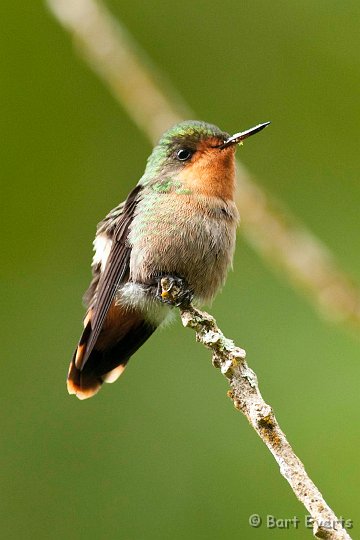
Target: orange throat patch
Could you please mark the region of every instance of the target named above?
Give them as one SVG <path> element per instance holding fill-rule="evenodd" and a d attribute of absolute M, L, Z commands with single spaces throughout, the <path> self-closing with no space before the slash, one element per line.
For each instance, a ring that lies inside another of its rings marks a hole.
<path fill-rule="evenodd" d="M 218 197 L 224 200 L 234 200 L 235 192 L 235 147 L 231 146 L 223 149 L 213 148 L 220 143 L 217 139 L 212 139 L 200 142 L 198 147 L 191 160 L 178 175 L 178 178 L 184 188 L 196 193 L 209 197 Z"/>

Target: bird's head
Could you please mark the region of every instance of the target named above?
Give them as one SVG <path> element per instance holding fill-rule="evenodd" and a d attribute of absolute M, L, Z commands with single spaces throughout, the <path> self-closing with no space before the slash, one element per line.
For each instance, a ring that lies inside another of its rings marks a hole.
<path fill-rule="evenodd" d="M 270 123 L 260 124 L 246 131 L 231 136 L 214 125 L 198 121 L 186 121 L 175 125 L 163 134 L 149 158 L 144 177 L 144 181 L 155 181 L 157 185 L 163 185 L 180 184 L 184 190 L 190 193 L 194 191 L 207 195 L 211 195 L 232 199 L 235 185 L 235 151 L 237 146 L 246 138 L 258 132 Z"/>

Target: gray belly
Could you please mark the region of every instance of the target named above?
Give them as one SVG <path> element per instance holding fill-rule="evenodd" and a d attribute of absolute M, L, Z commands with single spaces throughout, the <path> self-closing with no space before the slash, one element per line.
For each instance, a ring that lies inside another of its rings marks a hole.
<path fill-rule="evenodd" d="M 150 217 L 139 214 L 135 220 L 129 238 L 132 248 L 130 264 L 130 271 L 131 279 L 136 282 L 144 283 L 153 275 L 159 273 L 176 274 L 186 279 L 190 287 L 194 290 L 195 298 L 200 303 L 211 301 L 215 294 L 223 284 L 234 253 L 238 215 L 235 207 L 232 216 L 221 212 L 211 214 L 200 211 L 194 214 L 189 205 L 174 213 L 174 205 L 169 203 L 162 206 L 161 211 Z"/>

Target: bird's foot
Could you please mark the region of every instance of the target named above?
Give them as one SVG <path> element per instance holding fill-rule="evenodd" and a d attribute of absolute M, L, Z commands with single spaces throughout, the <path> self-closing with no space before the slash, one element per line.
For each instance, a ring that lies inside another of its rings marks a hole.
<path fill-rule="evenodd" d="M 194 293 L 189 287 L 187 282 L 185 279 L 175 275 L 163 275 L 157 277 L 157 285 L 156 298 L 162 302 L 172 306 L 181 307 L 185 307 L 189 305 L 193 299 Z"/>

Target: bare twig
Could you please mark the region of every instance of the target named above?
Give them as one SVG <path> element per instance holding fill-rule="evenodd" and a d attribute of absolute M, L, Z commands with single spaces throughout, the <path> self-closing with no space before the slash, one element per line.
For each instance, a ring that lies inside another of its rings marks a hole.
<path fill-rule="evenodd" d="M 281 473 L 288 482 L 299 501 L 303 504 L 308 511 L 313 521 L 313 532 L 315 537 L 330 540 L 350 540 L 350 537 L 340 521 L 325 501 L 319 490 L 308 476 L 302 463 L 296 455 L 286 438 L 277 421 L 272 409 L 263 399 L 260 392 L 256 375 L 246 362 L 246 354 L 245 350 L 235 345 L 233 341 L 225 337 L 217 325 L 215 319 L 207 313 L 199 310 L 190 305 L 180 307 L 180 312 L 183 325 L 195 330 L 197 340 L 212 351 L 212 363 L 228 380 L 230 387 L 228 395 L 233 401 L 235 408 L 244 414 L 254 429 L 273 455 L 279 465 Z M 164 297 L 175 304 L 182 291 L 178 288 L 173 286 L 169 279 L 164 277 L 161 282 Z"/>
<path fill-rule="evenodd" d="M 139 127 L 154 144 L 160 133 L 179 120 L 196 116 L 183 102 L 173 89 L 164 80 L 121 24 L 115 19 L 98 0 L 47 0 L 48 5 L 56 17 L 71 34 L 83 55 L 94 70 L 102 79 Z M 314 235 L 292 217 L 288 211 L 280 213 L 278 207 L 254 181 L 244 167 L 238 163 L 238 204 L 242 218 L 242 231 L 246 239 L 265 260 L 282 270 L 295 289 L 305 290 L 310 301 L 327 316 L 358 329 L 360 325 L 360 291 L 336 264 L 331 254 Z"/>
<path fill-rule="evenodd" d="M 138 46 L 122 25 L 117 21 L 112 16 L 101 3 L 95 0 L 47 0 L 47 4 L 58 19 L 71 33 L 80 52 L 94 70 L 110 89 L 113 95 L 127 111 L 129 115 L 141 130 L 148 136 L 152 143 L 156 143 L 159 135 L 170 126 L 182 120 L 188 112 L 186 107 L 173 107 L 171 101 L 163 91 L 162 86 L 166 82 L 159 83 L 160 75 L 143 52 L 139 52 Z M 175 99 L 178 105 L 180 99 L 178 95 Z"/>

